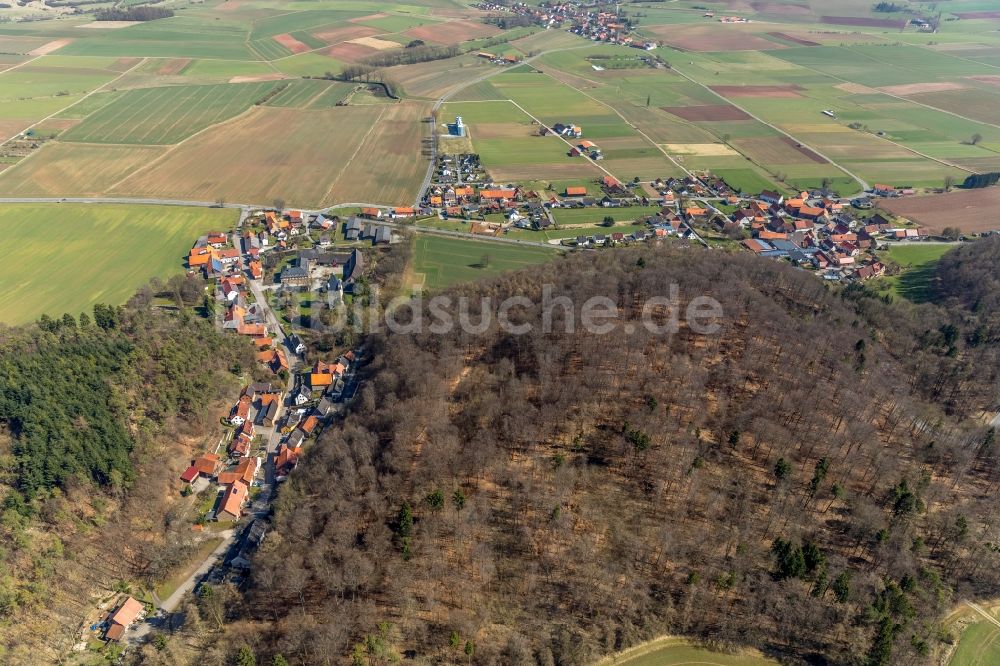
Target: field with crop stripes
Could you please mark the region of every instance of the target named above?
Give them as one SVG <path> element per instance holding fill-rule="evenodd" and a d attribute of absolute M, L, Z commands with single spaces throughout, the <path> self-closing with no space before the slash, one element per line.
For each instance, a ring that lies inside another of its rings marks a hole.
<path fill-rule="evenodd" d="M 60 137 L 62 140 L 91 143 L 144 144 L 169 144 L 176 143 L 211 125 L 231 118 L 248 109 L 282 83 L 272 81 L 258 83 L 150 88 L 127 91 Z"/>

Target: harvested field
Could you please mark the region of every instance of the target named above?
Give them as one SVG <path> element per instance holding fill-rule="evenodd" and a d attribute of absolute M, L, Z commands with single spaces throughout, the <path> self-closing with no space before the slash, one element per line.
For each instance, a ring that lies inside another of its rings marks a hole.
<path fill-rule="evenodd" d="M 732 144 L 742 153 L 758 163 L 774 165 L 785 165 L 802 164 L 811 162 L 825 164 L 826 160 L 817 154 L 788 137 L 776 137 L 737 139 L 732 140 Z"/>
<path fill-rule="evenodd" d="M 400 205 L 414 200 L 426 169 L 426 161 L 419 157 L 423 130 L 421 120 L 428 111 L 427 105 L 405 103 L 381 106 L 377 112 L 365 107 L 340 107 L 320 110 L 259 107 L 203 135 L 198 141 L 184 143 L 160 159 L 121 182 L 114 193 L 129 196 L 164 196 L 211 201 L 220 196 L 232 201 L 267 202 L 278 196 L 301 206 L 318 206 L 347 200 Z"/>
<path fill-rule="evenodd" d="M 60 39 L 51 41 L 43 45 L 28 52 L 28 55 L 36 56 L 47 55 L 52 53 L 62 48 L 72 42 L 74 40 L 68 39 Z"/>
<path fill-rule="evenodd" d="M 936 108 L 955 113 L 967 118 L 993 124 L 1000 124 L 1000 95 L 993 91 L 980 89 L 974 90 L 966 89 L 924 93 L 911 95 L 910 99 Z"/>
<path fill-rule="evenodd" d="M 767 32 L 768 35 L 782 40 L 787 41 L 803 46 L 820 46 L 819 42 L 816 42 L 801 38 L 781 32 Z"/>
<path fill-rule="evenodd" d="M 500 29 L 495 26 L 473 21 L 464 20 L 433 24 L 413 28 L 401 34 L 428 42 L 434 42 L 444 44 L 456 44 L 468 40 L 491 36 L 498 33 Z"/>
<path fill-rule="evenodd" d="M 77 28 L 98 29 L 119 29 L 142 23 L 138 21 L 93 21 L 93 22 L 76 26 Z"/>
<path fill-rule="evenodd" d="M 372 27 L 360 25 L 349 25 L 315 32 L 311 33 L 314 37 L 329 44 L 334 44 L 348 40 L 380 34 L 380 31 Z"/>
<path fill-rule="evenodd" d="M 448 91 L 480 77 L 485 73 L 495 69 L 492 65 L 472 56 L 464 56 L 460 58 L 453 58 L 409 65 L 398 65 L 385 70 L 386 74 L 394 80 L 402 82 L 403 87 L 410 96 L 436 98 Z"/>
<path fill-rule="evenodd" d="M 911 95 L 922 93 L 940 92 L 966 89 L 968 87 L 960 83 L 944 81 L 946 82 L 934 82 L 907 84 L 879 87 L 881 88 L 876 89 L 889 94 L 900 96 Z"/>
<path fill-rule="evenodd" d="M 878 90 L 870 87 L 859 84 L 847 82 L 845 83 L 835 85 L 834 88 L 852 94 L 873 94 L 878 92 Z"/>
<path fill-rule="evenodd" d="M 590 160 L 582 158 L 574 160 L 567 158 L 566 162 L 554 163 L 528 164 L 500 167 L 489 167 L 488 171 L 495 181 L 512 182 L 532 180 L 562 180 L 591 179 L 604 175 Z"/>
<path fill-rule="evenodd" d="M 975 12 L 959 12 L 955 15 L 963 19 L 1000 19 L 1000 11 L 977 11 Z"/>
<path fill-rule="evenodd" d="M 726 97 L 752 97 L 775 98 L 791 98 L 800 97 L 797 91 L 803 90 L 803 88 L 794 84 L 786 85 L 750 85 L 742 86 L 734 85 L 712 86 L 710 88 L 715 92 Z"/>
<path fill-rule="evenodd" d="M 6 196 L 21 197 L 41 197 L 102 196 L 118 181 L 161 155 L 165 149 L 157 147 L 88 145 L 52 142 L 0 175 L 0 189 Z"/>
<path fill-rule="evenodd" d="M 295 54 L 306 52 L 312 50 L 309 46 L 295 38 L 290 34 L 286 33 L 274 36 L 273 39 L 279 44 Z"/>
<path fill-rule="evenodd" d="M 344 164 L 340 176 L 327 191 L 324 201 L 359 201 L 395 204 L 409 204 L 417 197 L 427 168 L 427 160 L 421 156 L 421 143 L 424 135 L 423 120 L 430 112 L 430 103 L 401 103 L 380 107 L 379 120 L 361 142 L 350 162 Z M 367 123 L 371 125 L 373 112 L 363 107 L 355 107 L 363 113 Z"/>
<path fill-rule="evenodd" d="M 756 1 L 750 3 L 753 9 L 761 13 L 796 15 L 808 15 L 812 14 L 812 10 L 808 5 L 796 4 L 785 4 L 777 2 Z"/>
<path fill-rule="evenodd" d="M 670 46 L 684 50 L 698 52 L 729 51 L 756 51 L 780 49 L 785 47 L 758 35 L 736 26 L 725 26 L 719 25 L 687 27 L 680 31 L 676 25 L 645 26 L 644 31 L 656 36 Z"/>
<path fill-rule="evenodd" d="M 185 68 L 189 66 L 192 61 L 190 58 L 173 58 L 165 61 L 157 68 L 156 73 L 158 75 L 165 76 L 181 74 Z"/>
<path fill-rule="evenodd" d="M 880 201 L 878 206 L 895 214 L 912 220 L 934 231 L 941 232 L 946 226 L 956 227 L 965 233 L 976 233 L 985 231 L 1000 230 L 1000 219 L 996 215 L 996 211 L 1000 209 L 1000 187 L 995 186 L 981 189 L 953 191 L 949 193 L 915 197 L 905 197 Z"/>
<path fill-rule="evenodd" d="M 401 44 L 391 41 L 378 39 L 374 37 L 361 37 L 355 39 L 349 40 L 349 44 L 358 44 L 378 50 L 389 50 L 402 48 Z"/>
<path fill-rule="evenodd" d="M 832 16 L 820 16 L 820 22 L 826 24 L 871 27 L 879 27 L 901 29 L 905 27 L 906 19 L 899 19 L 895 20 L 887 19 L 878 19 L 858 17 Z"/>
<path fill-rule="evenodd" d="M 330 47 L 322 51 L 323 54 L 340 61 L 349 62 L 355 62 L 359 61 L 365 57 L 378 52 L 376 49 L 357 43 L 345 42 Z"/>
<path fill-rule="evenodd" d="M 477 123 L 475 127 L 474 135 L 476 139 L 512 138 L 517 137 L 533 136 L 538 134 L 538 126 L 513 123 Z"/>
<path fill-rule="evenodd" d="M 703 156 L 707 157 L 716 156 L 734 156 L 739 154 L 728 146 L 720 143 L 699 143 L 697 144 L 661 144 L 668 152 L 680 155 Z"/>
<path fill-rule="evenodd" d="M 988 85 L 1000 86 L 1000 75 L 982 75 L 978 76 L 974 76 L 966 77 L 980 82 L 990 84 Z"/>
<path fill-rule="evenodd" d="M 256 75 L 251 75 L 235 76 L 229 79 L 228 83 L 250 83 L 272 81 L 281 80 L 286 78 L 286 75 L 275 72 L 275 73 Z"/>
<path fill-rule="evenodd" d="M 676 107 L 661 107 L 664 111 L 688 121 L 702 121 L 706 122 L 751 120 L 751 117 L 740 109 L 726 104 L 703 105 Z"/>
<path fill-rule="evenodd" d="M 5 141 L 16 135 L 28 127 L 31 123 L 31 120 L 0 120 L 0 141 Z"/>

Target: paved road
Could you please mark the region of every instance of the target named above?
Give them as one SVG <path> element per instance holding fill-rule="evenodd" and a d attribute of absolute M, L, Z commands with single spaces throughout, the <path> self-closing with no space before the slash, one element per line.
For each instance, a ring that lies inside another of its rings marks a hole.
<path fill-rule="evenodd" d="M 176 610 L 186 594 L 192 591 L 197 584 L 220 560 L 233 544 L 236 534 L 235 530 L 231 529 L 218 533 L 224 539 L 220 544 L 189 577 L 185 579 L 167 599 L 161 601 L 159 610 L 143 622 L 133 626 L 128 633 L 127 642 L 131 644 L 140 643 L 149 632 L 165 623 L 168 615 Z"/>

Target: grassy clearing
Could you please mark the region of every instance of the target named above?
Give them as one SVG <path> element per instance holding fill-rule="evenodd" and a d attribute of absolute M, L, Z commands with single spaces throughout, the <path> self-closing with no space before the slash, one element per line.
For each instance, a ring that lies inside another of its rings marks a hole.
<path fill-rule="evenodd" d="M 962 632 L 958 645 L 948 666 L 989 666 L 1000 663 L 1000 627 L 985 621 L 970 625 Z"/>
<path fill-rule="evenodd" d="M 169 144 L 176 143 L 204 128 L 237 115 L 259 101 L 282 82 L 271 82 L 152 88 L 127 91 L 88 117 L 83 122 L 62 136 L 63 140 L 90 143 L 142 144 Z"/>
<path fill-rule="evenodd" d="M 556 251 L 534 246 L 520 246 L 504 243 L 456 239 L 420 234 L 415 240 L 413 263 L 413 283 L 428 289 L 439 289 L 456 283 L 471 281 L 506 271 L 518 269 L 550 260 L 557 256 Z"/>
<path fill-rule="evenodd" d="M 235 210 L 171 207 L 64 203 L 60 204 L 9 204 L 0 209 L 0 225 L 8 248 L 0 268 L 0 291 L 6 295 L 0 307 L 0 321 L 10 324 L 24 324 L 43 314 L 58 315 L 89 310 L 94 303 L 122 303 L 152 277 L 165 277 L 183 270 L 184 258 L 194 239 L 211 229 L 228 229 L 236 222 L 237 214 Z"/>
<path fill-rule="evenodd" d="M 880 279 L 879 283 L 886 286 L 894 296 L 902 297 L 914 302 L 925 302 L 931 297 L 930 290 L 937 263 L 941 257 L 955 246 L 941 243 L 916 243 L 914 244 L 894 244 L 883 254 L 883 258 L 900 267 L 903 272 Z"/>
<path fill-rule="evenodd" d="M 610 217 L 616 221 L 630 221 L 649 216 L 659 212 L 660 206 L 634 206 L 618 208 L 594 208 L 572 209 L 557 208 L 552 210 L 552 215 L 558 225 L 597 224 L 603 221 L 605 217 Z"/>
<path fill-rule="evenodd" d="M 776 666 L 777 662 L 762 656 L 758 653 L 735 654 L 731 655 L 696 646 L 682 638 L 664 637 L 600 660 L 595 666 L 683 666 L 695 664 L 702 666 Z"/>

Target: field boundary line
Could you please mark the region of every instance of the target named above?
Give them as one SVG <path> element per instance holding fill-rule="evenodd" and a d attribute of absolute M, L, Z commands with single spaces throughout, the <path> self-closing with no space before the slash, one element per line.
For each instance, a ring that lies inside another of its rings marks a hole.
<path fill-rule="evenodd" d="M 244 116 L 248 116 L 256 109 L 261 108 L 255 105 L 237 115 L 205 127 L 177 143 L 173 144 L 166 144 L 166 150 L 159 156 L 110 185 L 105 190 L 105 192 L 111 192 L 131 178 L 150 169 L 165 159 L 174 151 L 193 139 L 206 132 L 220 125 L 241 120 Z M 127 145 L 142 146 L 151 144 L 124 144 Z M 165 144 L 158 144 L 157 145 L 162 146 Z"/>
<path fill-rule="evenodd" d="M 789 133 L 751 113 L 745 108 L 714 91 L 708 86 L 700 82 L 689 76 L 675 67 L 670 68 L 690 82 L 703 88 L 722 101 L 740 110 L 745 113 L 753 119 L 769 127 L 780 134 L 789 138 L 804 147 L 814 152 L 861 185 L 862 190 L 869 190 L 869 184 L 864 180 L 818 150 L 799 140 Z"/>
<path fill-rule="evenodd" d="M 959 118 L 972 123 L 989 126 L 995 128 L 1000 129 L 1000 125 L 970 118 L 951 111 L 930 105 L 901 96 L 886 92 L 877 87 L 868 86 L 879 93 L 895 99 Z M 807 65 L 802 65 L 798 63 L 791 63 L 798 66 L 824 76 L 846 83 L 851 83 L 856 84 L 857 82 L 831 74 Z M 881 65 L 892 64 L 865 53 L 860 54 Z"/>
<path fill-rule="evenodd" d="M 358 154 L 368 138 L 378 125 L 388 105 L 382 105 L 378 115 L 370 125 L 369 129 L 361 139 L 349 159 L 344 162 L 341 168 L 337 173 L 336 177 L 330 181 L 330 184 L 319 201 L 322 202 L 327 201 L 332 191 L 339 180 Z"/>
<path fill-rule="evenodd" d="M 0 147 L 2 147 L 27 130 L 34 128 L 82 102 L 91 96 L 114 83 L 129 74 L 134 70 L 144 64 L 148 60 L 144 56 L 132 67 L 123 72 L 118 76 L 87 93 L 74 102 L 43 118 L 33 123 L 16 134 L 0 143 Z"/>
<path fill-rule="evenodd" d="M 25 61 L 20 63 L 17 63 L 5 69 L 0 70 L 0 74 L 8 72 L 28 64 L 43 57 L 42 55 L 38 55 L 32 57 Z"/>
<path fill-rule="evenodd" d="M 650 144 L 665 156 L 670 161 L 687 175 L 692 177 L 693 173 L 680 163 L 636 125 L 623 116 L 619 111 L 610 105 L 603 101 L 566 82 L 561 81 L 547 72 L 544 72 L 547 77 L 556 82 L 566 86 L 574 90 L 595 102 L 609 109 L 613 112 L 625 123 Z"/>

